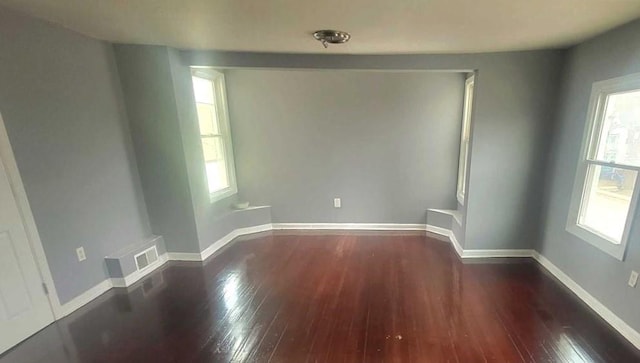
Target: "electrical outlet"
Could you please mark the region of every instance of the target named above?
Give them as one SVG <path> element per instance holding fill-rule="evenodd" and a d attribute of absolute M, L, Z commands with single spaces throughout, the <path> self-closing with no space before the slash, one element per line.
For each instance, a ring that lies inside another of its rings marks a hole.
<path fill-rule="evenodd" d="M 639 273 L 635 271 L 632 271 L 629 279 L 628 284 L 631 287 L 635 287 L 637 283 Z"/>
<path fill-rule="evenodd" d="M 341 208 L 341 199 L 339 198 L 334 198 L 334 208 Z"/>
<path fill-rule="evenodd" d="M 80 247 L 76 249 L 76 251 L 77 257 L 79 262 L 86 260 L 86 255 L 83 247 Z"/>

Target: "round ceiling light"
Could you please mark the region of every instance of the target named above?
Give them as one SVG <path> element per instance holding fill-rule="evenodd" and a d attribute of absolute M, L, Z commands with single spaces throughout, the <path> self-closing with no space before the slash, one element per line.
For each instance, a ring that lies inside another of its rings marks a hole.
<path fill-rule="evenodd" d="M 327 48 L 329 44 L 342 44 L 347 42 L 352 36 L 348 33 L 343 31 L 333 30 L 319 30 L 313 33 L 314 38 L 322 43 L 325 48 Z"/>

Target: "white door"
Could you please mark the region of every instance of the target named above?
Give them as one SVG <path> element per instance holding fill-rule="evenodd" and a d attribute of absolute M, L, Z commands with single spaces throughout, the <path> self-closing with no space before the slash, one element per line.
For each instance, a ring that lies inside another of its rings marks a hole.
<path fill-rule="evenodd" d="M 7 172 L 5 162 L 0 156 L 0 354 L 54 321 L 54 317 L 42 281 L 23 223 Z"/>

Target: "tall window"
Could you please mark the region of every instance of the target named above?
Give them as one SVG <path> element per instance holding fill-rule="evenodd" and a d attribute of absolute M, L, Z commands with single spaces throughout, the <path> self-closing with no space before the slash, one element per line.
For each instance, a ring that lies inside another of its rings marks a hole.
<path fill-rule="evenodd" d="M 464 204 L 465 193 L 468 168 L 468 159 L 470 136 L 470 131 L 471 115 L 473 95 L 474 85 L 474 75 L 466 79 L 465 86 L 464 102 L 460 149 L 457 188 L 457 199 L 460 204 Z"/>
<path fill-rule="evenodd" d="M 210 70 L 193 69 L 192 78 L 199 125 L 201 143 L 204 156 L 205 166 L 209 192 L 211 197 L 211 201 L 216 201 L 234 194 L 237 192 L 230 131 L 227 109 L 224 74 Z"/>
<path fill-rule="evenodd" d="M 606 252 L 619 259 L 623 259 L 629 231 L 633 218 L 637 197 L 637 176 L 640 169 L 640 74 L 594 83 L 590 102 L 586 132 L 581 159 L 578 167 L 568 223 L 567 230 Z"/>

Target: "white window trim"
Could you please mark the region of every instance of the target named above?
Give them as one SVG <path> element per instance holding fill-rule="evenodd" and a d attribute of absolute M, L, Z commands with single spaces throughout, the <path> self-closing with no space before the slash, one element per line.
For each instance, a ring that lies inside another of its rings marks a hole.
<path fill-rule="evenodd" d="M 469 165 L 468 164 L 468 157 L 470 149 L 471 115 L 473 106 L 475 74 L 466 79 L 463 106 L 463 115 L 461 132 L 459 158 L 458 173 L 456 195 L 457 201 L 462 205 L 464 205 L 465 199 L 466 179 L 468 176 Z M 465 135 L 468 140 L 465 141 Z M 465 144 L 466 142 L 466 153 L 465 150 Z"/>
<path fill-rule="evenodd" d="M 224 74 L 220 72 L 210 69 L 192 68 L 192 75 L 197 77 L 204 78 L 211 80 L 215 88 L 216 109 L 218 113 L 221 131 L 224 140 L 225 148 L 225 160 L 227 168 L 227 174 L 229 178 L 229 187 L 209 194 L 211 204 L 234 195 L 238 192 L 235 169 L 234 157 L 226 93 L 226 84 Z M 205 184 L 208 193 L 208 183 L 205 162 L 203 164 L 205 179 Z M 200 141 L 200 133 L 197 134 Z M 200 148 L 203 146 L 199 141 Z M 203 154 L 202 148 L 200 154 Z M 198 123 L 198 130 L 200 129 Z"/>
<path fill-rule="evenodd" d="M 581 239 L 619 260 L 624 260 L 630 230 L 632 226 L 636 210 L 640 184 L 640 175 L 636 180 L 634 191 L 630 204 L 624 231 L 620 243 L 613 241 L 605 236 L 578 223 L 582 203 L 584 196 L 587 179 L 588 168 L 590 164 L 596 164 L 604 166 L 614 166 L 618 164 L 589 159 L 591 154 L 594 143 L 593 138 L 599 136 L 599 131 L 603 119 L 604 105 L 607 95 L 640 89 L 640 73 L 597 82 L 593 84 L 581 150 L 576 173 L 567 222 L 566 230 Z M 640 167 L 624 165 L 624 169 L 635 170 L 640 173 Z"/>

